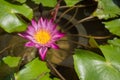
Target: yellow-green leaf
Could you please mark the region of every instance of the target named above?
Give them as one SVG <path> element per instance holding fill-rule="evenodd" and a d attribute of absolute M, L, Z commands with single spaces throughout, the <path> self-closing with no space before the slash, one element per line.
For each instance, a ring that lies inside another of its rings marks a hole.
<path fill-rule="evenodd" d="M 50 70 L 48 69 L 46 63 L 42 61 L 39 60 L 39 58 L 37 58 L 35 59 L 29 63 L 25 65 L 25 68 L 24 68 L 17 73 L 16 74 L 15 76 L 16 80 L 33 80 L 38 79 L 42 80 L 46 78 L 45 76 L 47 76 L 48 79 L 46 80 L 49 80 L 50 79 L 48 75 Z"/>
<path fill-rule="evenodd" d="M 8 56 L 3 58 L 4 63 L 8 65 L 10 67 L 17 67 L 21 58 L 22 57 L 16 57 Z"/>

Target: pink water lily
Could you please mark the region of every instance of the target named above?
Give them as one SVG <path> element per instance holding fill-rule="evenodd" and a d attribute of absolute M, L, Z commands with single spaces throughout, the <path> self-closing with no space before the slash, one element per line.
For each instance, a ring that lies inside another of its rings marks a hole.
<path fill-rule="evenodd" d="M 37 22 L 34 20 L 31 21 L 31 25 L 29 25 L 26 31 L 18 34 L 20 35 L 20 36 L 28 40 L 29 40 L 25 45 L 25 46 L 30 47 L 34 47 L 38 48 L 40 56 L 42 60 L 45 60 L 46 54 L 47 51 L 49 47 L 56 49 L 60 48 L 56 45 L 56 44 L 55 42 L 64 36 L 64 33 L 62 33 L 56 29 L 57 25 L 54 23 L 52 19 L 50 20 L 41 18 L 37 21 L 39 22 Z"/>

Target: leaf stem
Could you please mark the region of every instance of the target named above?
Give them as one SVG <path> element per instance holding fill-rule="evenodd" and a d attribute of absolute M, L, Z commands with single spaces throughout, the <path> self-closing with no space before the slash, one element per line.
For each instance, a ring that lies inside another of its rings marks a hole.
<path fill-rule="evenodd" d="M 74 25 L 81 23 L 90 19 L 94 18 L 94 16 L 89 16 L 87 17 L 82 19 L 78 21 L 73 25 L 72 25 L 64 30 L 65 32 L 72 28 L 73 26 L 74 28 Z"/>
<path fill-rule="evenodd" d="M 54 9 L 51 13 L 51 14 L 53 17 L 53 21 L 57 20 L 56 19 L 57 14 L 60 6 L 60 4 L 62 0 L 58 0 L 58 1 Z"/>
<path fill-rule="evenodd" d="M 2 53 L 11 47 L 10 45 L 6 47 L 0 51 L 0 55 Z"/>
<path fill-rule="evenodd" d="M 58 71 L 52 64 L 50 61 L 46 60 L 46 61 L 48 64 L 55 72 L 61 79 L 62 80 L 66 80 Z"/>
<path fill-rule="evenodd" d="M 110 36 L 93 36 L 89 35 L 91 36 L 79 34 L 67 34 L 70 36 L 74 36 L 78 37 L 78 36 L 86 38 L 90 38 L 93 37 L 95 39 L 106 39 L 112 37 Z"/>

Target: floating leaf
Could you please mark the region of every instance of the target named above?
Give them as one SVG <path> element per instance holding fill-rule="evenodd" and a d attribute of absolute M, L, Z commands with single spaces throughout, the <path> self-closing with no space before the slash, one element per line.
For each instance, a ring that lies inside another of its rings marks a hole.
<path fill-rule="evenodd" d="M 21 3 L 23 3 L 27 1 L 25 0 L 15 0 L 17 1 Z"/>
<path fill-rule="evenodd" d="M 100 46 L 100 48 L 104 55 L 106 59 L 110 64 L 111 65 L 116 69 L 118 70 L 116 71 L 120 71 L 120 47 L 115 46 L 111 45 L 107 45 L 103 46 Z"/>
<path fill-rule="evenodd" d="M 5 63 L 10 67 L 17 67 L 21 58 L 22 57 L 14 57 L 8 56 L 3 58 L 4 63 Z"/>
<path fill-rule="evenodd" d="M 25 64 L 25 68 L 21 70 L 15 75 L 16 79 L 17 80 L 34 80 L 40 78 L 40 80 L 42 80 L 44 79 L 45 76 L 48 76 L 47 74 L 48 74 L 50 70 L 47 68 L 46 63 L 39 60 L 39 58 L 34 59 L 32 62 L 31 62 L 26 65 Z M 45 79 L 48 80 L 50 79 Z M 48 78 L 50 77 L 46 77 Z M 42 79 L 42 78 L 43 78 L 43 79 Z"/>
<path fill-rule="evenodd" d="M 26 29 L 27 24 L 23 21 L 19 19 L 19 16 L 16 16 L 16 13 L 18 13 L 24 16 L 29 19 L 31 19 L 33 15 L 32 9 L 30 9 L 27 5 L 23 4 L 24 5 L 18 5 L 12 4 L 4 0 L 1 0 L 0 3 L 0 27 L 4 29 L 6 31 L 10 33 L 10 32 L 14 32 L 23 31 Z"/>
<path fill-rule="evenodd" d="M 37 4 L 38 4 L 42 3 L 44 7 L 45 6 L 50 7 L 55 7 L 56 3 L 57 5 L 57 0 L 31 0 L 33 1 Z"/>
<path fill-rule="evenodd" d="M 51 74 L 47 73 L 45 74 L 41 77 L 37 78 L 37 80 L 53 80 L 51 79 L 50 79 L 50 75 Z"/>
<path fill-rule="evenodd" d="M 59 80 L 61 79 L 55 78 L 52 79 L 55 80 Z"/>
<path fill-rule="evenodd" d="M 104 59 L 105 58 L 93 52 L 85 50 L 79 50 L 77 49 L 74 56 L 72 57 L 74 57 L 74 61 L 75 69 L 78 75 L 80 80 L 119 80 L 120 78 L 120 73 L 118 69 L 119 68 L 114 67 L 112 64 L 112 63 L 116 63 L 116 65 L 118 65 L 120 64 L 120 61 L 119 63 L 120 55 L 118 55 L 117 59 L 116 56 L 116 54 L 114 54 L 115 52 L 114 53 L 110 52 L 111 50 L 113 48 L 109 48 L 108 47 L 109 51 L 107 49 L 107 51 L 104 49 L 108 55 L 110 53 L 109 57 L 108 59 L 107 57 L 107 61 Z M 108 61 L 109 58 L 113 58 L 114 59 L 115 57 L 116 59 L 117 60 L 113 60 L 111 63 L 111 60 Z M 118 64 L 116 62 L 119 62 Z M 118 58 L 119 56 L 119 59 Z"/>
<path fill-rule="evenodd" d="M 120 15 L 120 9 L 118 5 L 113 1 L 115 0 L 98 0 L 98 6 L 96 10 L 93 15 L 99 17 L 101 19 L 106 19 L 116 17 L 119 15 Z M 119 0 L 116 0 L 118 4 L 120 1 Z"/>
<path fill-rule="evenodd" d="M 65 0 L 65 1 L 68 7 L 69 6 L 73 6 L 77 3 L 83 0 Z"/>
<path fill-rule="evenodd" d="M 120 27 L 119 22 L 120 24 L 120 19 L 116 19 L 108 22 L 104 22 L 105 26 L 110 32 L 119 36 L 120 36 Z"/>
<path fill-rule="evenodd" d="M 120 47 L 120 39 L 116 38 L 112 39 L 114 40 L 108 40 L 108 43 L 118 47 Z"/>

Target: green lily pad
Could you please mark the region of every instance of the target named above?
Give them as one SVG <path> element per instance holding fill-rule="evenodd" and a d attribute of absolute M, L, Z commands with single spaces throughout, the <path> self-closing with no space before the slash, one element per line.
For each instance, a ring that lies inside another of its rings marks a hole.
<path fill-rule="evenodd" d="M 108 40 L 108 43 L 115 46 L 120 47 L 120 39 L 116 38 L 112 39 L 114 40 Z"/>
<path fill-rule="evenodd" d="M 120 61 L 119 61 L 120 57 L 120 54 L 118 52 L 115 54 L 110 51 L 115 49 L 113 48 L 114 49 L 110 48 L 105 48 L 109 46 L 104 47 L 104 51 L 103 48 L 103 46 L 101 46 L 102 51 L 108 55 L 104 55 L 106 56 L 110 56 L 108 57 L 105 58 L 93 52 L 87 50 L 83 50 L 79 49 L 78 51 L 78 48 L 75 52 L 75 55 L 73 56 L 74 58 L 74 63 L 75 69 L 78 75 L 80 80 L 119 80 L 120 78 L 120 71 L 119 73 L 120 68 L 114 66 L 113 63 L 114 63 L 119 66 L 120 66 L 120 63 L 119 65 Z M 119 54 L 117 58 L 116 58 L 116 54 Z M 111 59 L 114 59 L 112 62 Z M 110 52 L 110 55 L 109 54 Z M 118 58 L 119 57 L 119 59 Z"/>
<path fill-rule="evenodd" d="M 50 7 L 55 7 L 56 3 L 57 5 L 57 0 L 31 0 L 33 1 L 37 4 L 38 4 L 42 3 L 44 7 L 45 6 Z"/>
<path fill-rule="evenodd" d="M 23 3 L 27 1 L 25 0 L 15 0 L 17 1 L 21 3 Z"/>
<path fill-rule="evenodd" d="M 40 80 L 46 79 L 46 77 L 45 76 L 47 76 L 47 78 L 49 78 L 48 74 L 49 74 L 50 70 L 47 68 L 46 63 L 42 61 L 39 60 L 39 58 L 37 58 L 35 59 L 29 63 L 25 65 L 25 68 L 22 69 L 22 70 L 20 70 L 18 73 L 16 73 L 15 78 L 16 78 L 16 80 L 35 80 L 35 79 L 40 79 Z M 49 80 L 49 79 L 48 80 Z"/>
<path fill-rule="evenodd" d="M 14 57 L 8 56 L 3 58 L 4 63 L 8 65 L 10 67 L 17 67 L 21 58 L 22 57 Z"/>
<path fill-rule="evenodd" d="M 119 47 L 112 45 L 107 45 L 103 46 L 100 46 L 100 48 L 103 53 L 105 57 L 106 61 L 108 61 L 110 64 L 111 65 L 118 71 L 120 71 L 120 47 Z"/>
<path fill-rule="evenodd" d="M 119 36 L 120 36 L 120 27 L 119 22 L 120 24 L 120 19 L 114 19 L 116 20 L 112 20 L 108 22 L 104 22 L 105 26 L 110 32 Z"/>
<path fill-rule="evenodd" d="M 68 7 L 69 6 L 73 6 L 77 3 L 83 0 L 65 0 L 65 1 Z"/>
<path fill-rule="evenodd" d="M 99 17 L 101 19 L 106 19 L 116 17 L 119 15 L 120 15 L 120 9 L 118 5 L 114 2 L 114 0 L 97 0 L 98 2 L 98 6 L 96 10 L 93 15 Z M 118 2 L 116 3 L 119 3 L 119 0 L 115 0 Z"/>
<path fill-rule="evenodd" d="M 20 5 L 12 4 L 4 0 L 1 0 L 0 3 L 0 27 L 4 29 L 6 31 L 10 33 L 13 32 L 17 32 L 24 31 L 26 29 L 27 25 L 27 23 L 25 23 L 22 19 L 21 21 L 20 16 L 16 16 L 17 13 L 22 15 L 29 19 L 30 20 L 33 16 L 32 8 L 31 10 L 26 4 Z"/>

